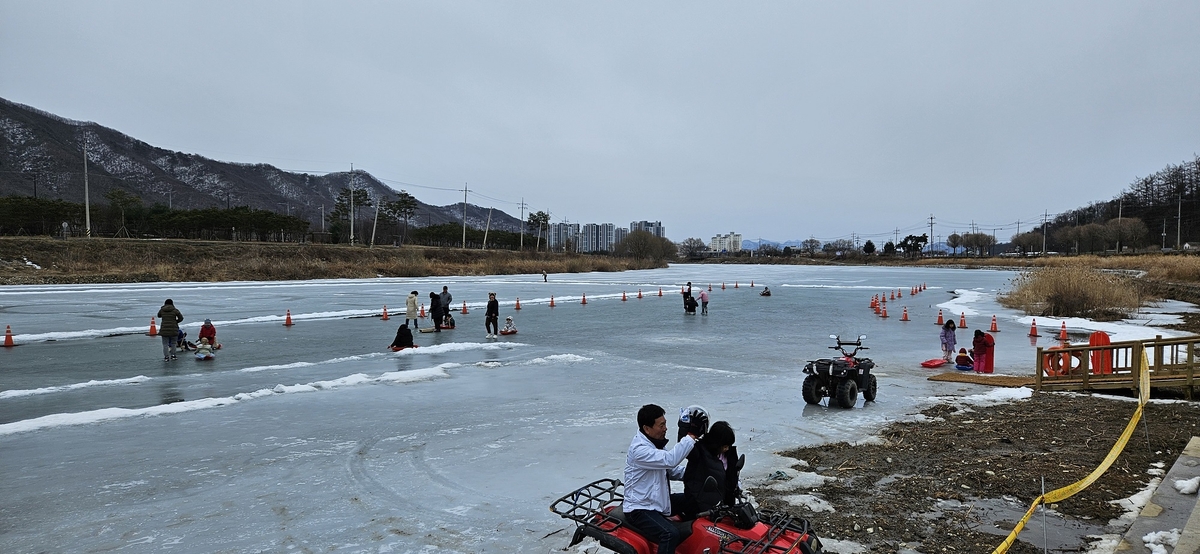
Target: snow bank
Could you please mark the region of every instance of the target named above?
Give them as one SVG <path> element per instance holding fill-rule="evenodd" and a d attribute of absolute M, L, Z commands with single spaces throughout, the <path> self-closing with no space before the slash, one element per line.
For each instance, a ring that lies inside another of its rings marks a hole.
<path fill-rule="evenodd" d="M 150 377 L 140 375 L 132 378 L 105 380 L 92 380 L 85 382 L 59 386 L 38 388 L 39 389 L 12 390 L 0 391 L 0 399 L 63 392 L 97 386 L 109 386 L 114 385 L 137 384 L 150 380 Z"/>
<path fill-rule="evenodd" d="M 1200 476 L 1191 479 L 1183 480 L 1175 480 L 1173 485 L 1180 494 L 1196 494 L 1200 486 Z"/>

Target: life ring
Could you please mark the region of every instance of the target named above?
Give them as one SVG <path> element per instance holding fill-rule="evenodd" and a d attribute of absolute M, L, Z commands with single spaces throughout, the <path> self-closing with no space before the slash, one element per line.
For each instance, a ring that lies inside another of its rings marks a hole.
<path fill-rule="evenodd" d="M 1064 348 L 1059 346 L 1049 347 L 1044 355 L 1043 366 L 1047 375 L 1052 376 L 1064 376 L 1074 372 L 1082 366 L 1082 352 L 1056 352 Z"/>

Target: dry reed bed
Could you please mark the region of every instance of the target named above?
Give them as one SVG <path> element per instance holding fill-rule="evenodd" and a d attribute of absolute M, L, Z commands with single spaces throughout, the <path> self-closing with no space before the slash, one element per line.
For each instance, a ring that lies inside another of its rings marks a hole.
<path fill-rule="evenodd" d="M 352 247 L 341 245 L 126 240 L 122 239 L 74 239 L 65 241 L 45 238 L 14 237 L 0 239 L 0 284 L 88 282 L 280 280 L 335 278 L 410 277 L 445 275 L 534 274 L 544 272 L 557 273 L 643 269 L 665 266 L 660 262 L 638 262 L 624 258 L 504 251 L 486 251 L 413 247 Z M 40 270 L 24 263 L 25 259 L 42 266 Z"/>
<path fill-rule="evenodd" d="M 1121 319 L 1137 309 L 1144 299 L 1130 277 L 1083 266 L 1038 267 L 1024 272 L 1012 281 L 1012 290 L 999 297 L 999 302 L 1006 307 L 1023 310 L 1026 314 L 1053 317 L 1083 317 L 1102 320 Z"/>
<path fill-rule="evenodd" d="M 1034 268 L 1076 268 L 1145 271 L 1148 278 L 1159 280 L 1182 282 L 1200 282 L 1200 256 L 1192 255 L 1172 255 L 1148 254 L 1143 255 L 1103 256 L 1088 255 L 1065 257 L 952 259 L 944 258 L 920 260 L 919 265 L 944 265 L 951 263 L 973 267 L 1001 267 L 1024 266 Z"/>

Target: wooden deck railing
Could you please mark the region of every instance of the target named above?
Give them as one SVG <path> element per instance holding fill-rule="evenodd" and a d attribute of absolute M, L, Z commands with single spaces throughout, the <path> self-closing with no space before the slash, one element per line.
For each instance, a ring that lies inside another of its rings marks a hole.
<path fill-rule="evenodd" d="M 1200 337 L 1166 339 L 1159 336 L 1152 340 L 1115 342 L 1104 346 L 1074 345 L 1037 349 L 1035 384 L 1037 390 L 1138 389 L 1138 369 L 1144 345 L 1148 363 L 1151 387 L 1183 387 L 1188 400 L 1193 399 L 1198 358 L 1200 358 Z"/>

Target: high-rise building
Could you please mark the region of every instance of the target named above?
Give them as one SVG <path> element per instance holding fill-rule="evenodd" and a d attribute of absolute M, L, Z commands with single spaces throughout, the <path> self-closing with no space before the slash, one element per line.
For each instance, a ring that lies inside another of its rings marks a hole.
<path fill-rule="evenodd" d="M 648 221 L 635 221 L 630 224 L 630 232 L 641 230 L 649 232 L 656 237 L 666 238 L 665 229 L 660 221 L 656 221 L 652 222 Z"/>
<path fill-rule="evenodd" d="M 629 229 L 620 227 L 616 227 L 614 231 L 614 245 L 623 241 L 627 237 L 629 233 Z"/>
<path fill-rule="evenodd" d="M 549 248 L 563 248 L 570 245 L 573 250 L 580 233 L 580 224 L 557 223 L 550 224 L 548 238 Z"/>
<path fill-rule="evenodd" d="M 598 224 L 590 223 L 582 226 L 581 231 L 578 251 L 583 252 L 593 252 L 612 251 L 615 244 L 615 225 L 611 223 Z"/>
<path fill-rule="evenodd" d="M 724 251 L 731 252 L 736 252 L 741 250 L 742 239 L 742 235 L 731 231 L 728 235 L 715 235 L 710 242 L 710 250 L 718 252 Z"/>

